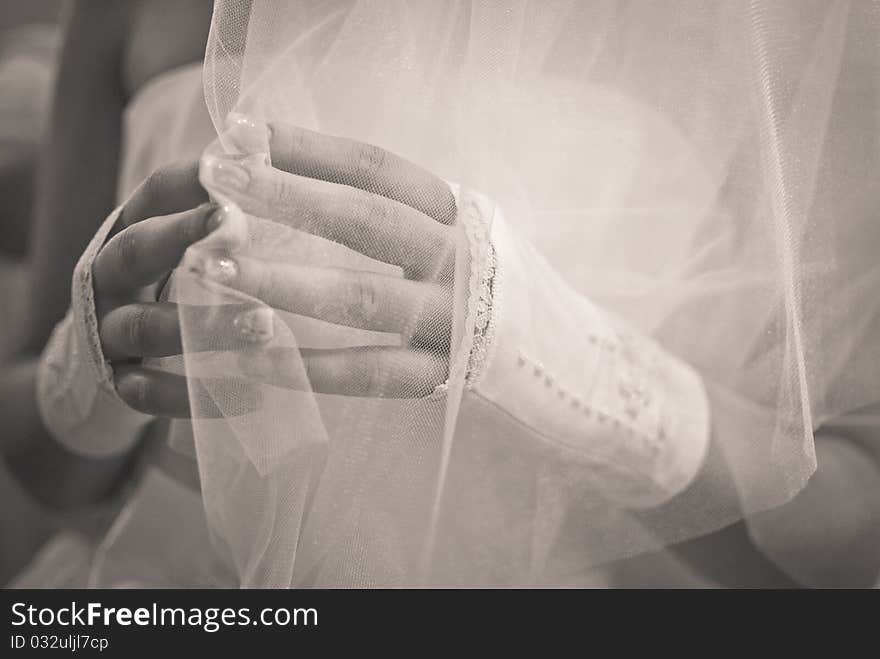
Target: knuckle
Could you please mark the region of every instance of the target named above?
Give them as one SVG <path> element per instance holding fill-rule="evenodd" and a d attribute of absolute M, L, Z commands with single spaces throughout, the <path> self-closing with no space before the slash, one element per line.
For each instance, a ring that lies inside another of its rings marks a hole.
<path fill-rule="evenodd" d="M 149 174 L 143 183 L 144 199 L 147 203 L 161 198 L 167 188 L 169 180 L 172 176 L 171 171 L 171 166 L 166 165 L 158 168 Z"/>
<path fill-rule="evenodd" d="M 380 350 L 375 350 L 367 349 L 360 352 L 360 367 L 358 370 L 358 376 L 361 382 L 361 386 L 368 395 L 381 397 L 384 383 L 382 353 Z"/>
<path fill-rule="evenodd" d="M 372 225 L 377 226 L 381 226 L 387 224 L 396 223 L 398 216 L 397 209 L 393 202 L 384 197 L 376 195 L 368 195 L 368 210 Z"/>
<path fill-rule="evenodd" d="M 128 270 L 132 270 L 137 267 L 139 259 L 139 241 L 137 236 L 137 232 L 132 226 L 119 233 L 114 239 L 116 246 L 120 266 Z"/>
<path fill-rule="evenodd" d="M 360 246 L 367 245 L 375 239 L 378 224 L 382 222 L 385 215 L 383 208 L 371 194 L 353 190 L 348 204 L 350 211 L 346 220 L 341 223 L 348 237 L 348 243 Z"/>
<path fill-rule="evenodd" d="M 348 280 L 345 294 L 348 315 L 355 320 L 362 323 L 368 321 L 376 315 L 378 304 L 378 293 L 374 278 L 363 272 L 355 272 Z"/>
<path fill-rule="evenodd" d="M 164 214 L 169 195 L 187 186 L 188 184 L 200 189 L 197 177 L 197 161 L 185 161 L 162 166 L 154 170 L 143 180 L 138 188 L 123 208 L 120 219 L 120 226 L 125 227 L 130 226 L 146 218 Z"/>
<path fill-rule="evenodd" d="M 155 312 L 151 307 L 140 305 L 133 307 L 128 317 L 127 328 L 128 341 L 130 346 L 139 353 L 145 355 L 152 351 L 156 346 L 157 341 L 153 326 L 155 319 Z"/>
<path fill-rule="evenodd" d="M 166 172 L 172 175 L 177 180 L 184 184 L 196 187 L 201 188 L 199 181 L 199 168 L 200 164 L 198 159 L 191 158 L 189 159 L 179 160 L 166 168 Z"/>
<path fill-rule="evenodd" d="M 392 225 L 397 222 L 398 218 L 397 208 L 386 198 L 369 193 L 363 193 L 359 202 L 359 211 L 360 222 L 357 222 L 363 232 L 368 233 L 364 238 L 371 237 L 376 238 L 381 227 Z"/>
<path fill-rule="evenodd" d="M 175 227 L 176 239 L 180 246 L 185 248 L 204 237 L 207 219 L 210 215 L 205 213 L 202 209 L 194 209 L 194 212 L 188 212 L 178 220 Z"/>
<path fill-rule="evenodd" d="M 172 189 L 180 188 L 181 184 L 188 183 L 198 184 L 198 160 L 180 160 L 163 165 L 154 170 L 146 179 L 146 186 L 149 193 L 160 197 L 166 194 Z"/>
<path fill-rule="evenodd" d="M 269 175 L 269 180 L 267 184 L 269 198 L 273 201 L 273 203 L 282 209 L 287 210 L 291 205 L 293 195 L 289 185 L 285 177 L 276 173 Z"/>
<path fill-rule="evenodd" d="M 385 150 L 372 144 L 356 143 L 354 147 L 355 176 L 368 186 L 374 183 L 379 176 L 384 172 L 386 166 L 388 153 Z"/>

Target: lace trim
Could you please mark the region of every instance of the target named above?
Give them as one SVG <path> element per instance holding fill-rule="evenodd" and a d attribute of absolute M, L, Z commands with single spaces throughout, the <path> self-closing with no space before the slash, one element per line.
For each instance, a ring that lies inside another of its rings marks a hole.
<path fill-rule="evenodd" d="M 484 272 L 477 289 L 474 310 L 474 329 L 471 350 L 469 354 L 466 375 L 466 382 L 468 386 L 473 386 L 482 374 L 494 332 L 494 310 L 493 301 L 496 276 L 498 272 L 497 255 L 493 245 L 488 242 L 488 247 Z"/>
<path fill-rule="evenodd" d="M 84 341 L 89 363 L 93 367 L 98 387 L 116 398 L 116 391 L 113 382 L 113 371 L 102 350 L 97 318 L 92 275 L 92 266 L 119 217 L 123 207 L 119 207 L 110 214 L 82 255 L 74 273 L 71 304 L 74 312 L 75 322 L 79 322 L 81 329 L 85 332 Z"/>
<path fill-rule="evenodd" d="M 63 320 L 56 325 L 44 350 L 38 374 L 37 390 L 41 412 L 46 425 L 56 436 L 68 433 L 80 426 L 91 412 L 98 392 L 103 391 L 115 397 L 115 389 L 112 383 L 112 372 L 101 350 L 91 273 L 92 263 L 118 218 L 120 211 L 118 207 L 105 220 L 79 259 L 73 273 L 71 285 L 71 305 Z"/>
<path fill-rule="evenodd" d="M 450 382 L 455 382 L 462 378 L 467 389 L 473 387 L 481 375 L 492 345 L 495 324 L 493 320 L 498 306 L 498 283 L 500 270 L 495 248 L 490 242 L 488 234 L 491 201 L 474 193 L 461 195 L 458 186 L 450 185 L 457 199 L 458 217 L 466 237 L 470 260 L 467 308 L 465 318 L 465 337 L 462 348 L 467 350 L 467 355 L 456 358 L 451 365 L 448 380 L 437 386 L 427 398 L 431 400 L 442 400 L 449 391 Z"/>

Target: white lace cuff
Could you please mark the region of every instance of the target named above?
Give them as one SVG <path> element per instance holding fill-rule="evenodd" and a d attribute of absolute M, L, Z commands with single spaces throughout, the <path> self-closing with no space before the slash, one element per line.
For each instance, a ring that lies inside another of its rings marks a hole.
<path fill-rule="evenodd" d="M 499 208 L 494 207 L 487 256 L 477 264 L 475 303 L 470 311 L 474 319 L 474 338 L 468 366 L 468 390 L 519 421 L 524 432 L 570 461 L 587 466 L 587 476 L 611 499 L 631 507 L 657 506 L 683 490 L 692 481 L 703 462 L 709 440 L 709 406 L 702 379 L 693 369 L 664 350 L 653 340 L 634 331 L 572 289 L 528 242 L 515 235 Z M 471 204 L 471 212 L 492 209 L 491 203 Z"/>
<path fill-rule="evenodd" d="M 37 402 L 44 424 L 55 439 L 72 452 L 91 457 L 103 457 L 123 453 L 132 447 L 151 417 L 132 410 L 117 395 L 114 387 L 112 370 L 103 355 L 99 339 L 92 281 L 92 264 L 118 217 L 118 209 L 107 218 L 82 255 L 74 271 L 71 294 L 71 306 L 65 317 L 55 328 L 42 354 L 37 375 Z"/>

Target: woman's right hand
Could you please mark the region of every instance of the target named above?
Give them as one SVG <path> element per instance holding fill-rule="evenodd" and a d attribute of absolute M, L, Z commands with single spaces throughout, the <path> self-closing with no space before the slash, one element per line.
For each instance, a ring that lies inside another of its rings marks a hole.
<path fill-rule="evenodd" d="M 208 202 L 206 193 L 198 181 L 198 163 L 194 161 L 160 168 L 143 182 L 122 209 L 113 233 L 96 257 L 92 272 L 100 339 L 104 355 L 113 367 L 115 386 L 120 397 L 132 408 L 151 415 L 177 418 L 190 416 L 186 379 L 182 376 L 148 367 L 142 363 L 142 359 L 180 355 L 182 351 L 178 304 L 157 299 L 158 290 L 189 247 L 210 235 L 223 223 L 227 210 Z M 202 335 L 210 339 L 212 348 L 233 349 L 250 347 L 270 337 L 272 318 L 267 309 L 244 305 L 229 305 L 218 312 L 215 307 L 190 307 L 186 311 L 188 317 L 204 324 Z"/>

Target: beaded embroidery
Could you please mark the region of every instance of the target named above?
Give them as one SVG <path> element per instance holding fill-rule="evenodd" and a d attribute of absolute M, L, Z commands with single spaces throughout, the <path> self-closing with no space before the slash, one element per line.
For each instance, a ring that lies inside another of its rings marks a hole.
<path fill-rule="evenodd" d="M 662 425 L 654 426 L 658 421 L 646 417 L 655 401 L 652 395 L 652 380 L 656 378 L 657 364 L 650 357 L 652 351 L 649 345 L 638 345 L 639 339 L 626 332 L 615 332 L 609 337 L 589 333 L 587 337 L 589 343 L 612 355 L 616 355 L 612 388 L 617 396 L 598 405 L 590 395 L 580 396 L 565 384 L 556 380 L 546 369 L 542 363 L 521 352 L 517 358 L 517 366 L 527 370 L 545 386 L 556 390 L 560 402 L 566 402 L 572 411 L 578 412 L 588 419 L 595 418 L 596 422 L 624 432 L 635 441 L 640 441 L 651 459 L 656 458 L 666 438 Z"/>

